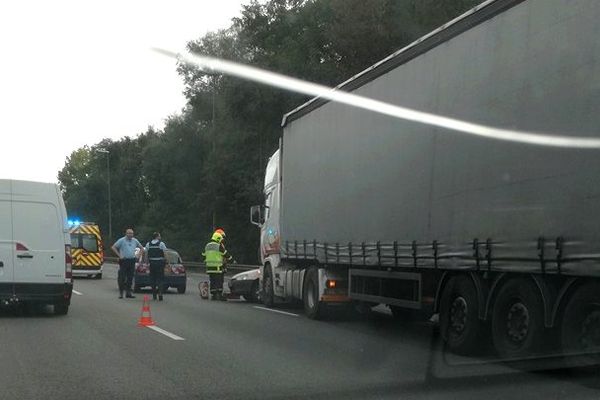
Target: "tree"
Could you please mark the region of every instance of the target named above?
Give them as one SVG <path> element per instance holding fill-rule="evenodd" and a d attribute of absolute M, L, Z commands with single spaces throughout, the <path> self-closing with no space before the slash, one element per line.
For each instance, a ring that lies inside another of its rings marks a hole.
<path fill-rule="evenodd" d="M 227 231 L 228 247 L 240 262 L 257 263 L 258 231 L 248 221 L 249 206 L 262 202 L 263 173 L 267 160 L 277 147 L 281 131 L 280 123 L 282 115 L 307 100 L 306 96 L 275 89 L 227 76 L 209 74 L 186 64 L 178 64 L 178 71 L 184 81 L 187 106 L 180 114 L 169 117 L 163 130 L 150 129 L 135 138 L 125 138 L 115 142 L 105 140 L 96 145 L 76 150 L 68 159 L 59 177 L 69 212 L 106 222 L 106 173 L 103 159 L 93 151 L 96 147 L 104 147 L 110 150 L 113 193 L 113 226 L 118 230 L 130 226 L 135 227 L 139 238 L 145 239 L 155 230 L 160 230 L 169 246 L 179 250 L 186 259 L 200 259 L 202 249 L 216 226 Z M 330 86 L 340 83 L 476 4 L 477 0 L 274 0 L 263 2 L 253 1 L 243 7 L 242 13 L 229 28 L 208 34 L 188 43 L 188 51 L 245 63 Z"/>

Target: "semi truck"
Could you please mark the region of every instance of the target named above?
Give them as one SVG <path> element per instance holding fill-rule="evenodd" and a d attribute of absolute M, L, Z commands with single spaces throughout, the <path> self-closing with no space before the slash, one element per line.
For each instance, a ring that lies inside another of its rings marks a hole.
<path fill-rule="evenodd" d="M 394 316 L 401 318 L 415 312 L 438 314 L 440 331 L 447 348 L 460 354 L 474 353 L 484 338 L 491 338 L 495 350 L 503 359 L 517 359 L 540 353 L 548 345 L 582 361 L 595 361 L 600 339 L 600 150 L 526 144 L 480 137 L 379 114 L 316 97 L 283 116 L 280 145 L 267 164 L 264 183 L 265 203 L 251 208 L 251 222 L 260 226 L 261 296 L 267 307 L 290 301 L 301 301 L 309 318 L 321 318 L 350 305 L 387 305 Z M 600 24 L 600 2 L 592 0 L 488 0 L 334 88 L 401 106 L 494 127 L 572 137 L 600 137 Z"/>

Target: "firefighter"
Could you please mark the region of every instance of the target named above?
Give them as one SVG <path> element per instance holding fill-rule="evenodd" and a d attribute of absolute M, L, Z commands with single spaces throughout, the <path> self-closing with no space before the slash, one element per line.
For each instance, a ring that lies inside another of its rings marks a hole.
<path fill-rule="evenodd" d="M 217 233 L 221 234 L 222 238 L 220 245 L 220 249 L 223 254 L 225 259 L 227 263 L 235 263 L 235 261 L 233 261 L 233 257 L 228 253 L 225 247 L 226 234 L 225 233 L 223 229 L 219 228 L 215 230 L 215 233 Z"/>
<path fill-rule="evenodd" d="M 212 236 L 211 240 L 205 247 L 203 255 L 205 257 L 206 271 L 209 276 L 210 286 L 211 300 L 227 300 L 223 295 L 223 285 L 226 259 L 226 254 L 222 252 L 221 247 L 223 239 L 223 235 L 219 233 L 215 232 Z"/>

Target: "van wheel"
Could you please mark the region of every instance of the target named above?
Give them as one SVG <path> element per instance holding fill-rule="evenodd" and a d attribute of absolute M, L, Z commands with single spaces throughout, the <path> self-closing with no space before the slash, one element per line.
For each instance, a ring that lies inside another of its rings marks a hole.
<path fill-rule="evenodd" d="M 483 328 L 482 324 L 478 317 L 480 304 L 479 306 L 476 289 L 470 277 L 463 275 L 459 275 L 451 278 L 446 284 L 443 290 L 440 301 L 440 329 L 442 337 L 450 350 L 456 353 L 463 354 L 473 353 L 480 345 Z"/>
<path fill-rule="evenodd" d="M 504 284 L 497 295 L 492 314 L 492 331 L 493 343 L 500 358 L 517 358 L 536 354 L 544 340 L 544 324 L 543 320 L 544 312 L 542 300 L 538 293 L 538 289 L 527 279 L 512 279 Z"/>
<path fill-rule="evenodd" d="M 307 272 L 303 289 L 303 299 L 305 312 L 310 319 L 323 319 L 326 309 L 326 305 L 319 300 L 318 272 L 316 268 L 311 268 Z"/>
<path fill-rule="evenodd" d="M 102 279 L 102 273 L 99 273 L 95 275 L 94 278 L 97 279 Z"/>
<path fill-rule="evenodd" d="M 54 313 L 57 315 L 65 315 L 68 313 L 69 305 L 65 303 L 58 303 L 54 304 Z"/>
<path fill-rule="evenodd" d="M 566 362 L 569 367 L 579 367 L 593 365 L 597 365 L 600 360 L 598 353 L 600 350 L 600 283 L 596 282 L 592 282 L 582 286 L 577 289 L 565 307 L 561 324 L 561 341 L 562 349 L 565 354 L 574 353 L 585 353 L 578 356 L 571 356 L 566 358 Z"/>
<path fill-rule="evenodd" d="M 182 286 L 177 287 L 177 292 L 180 294 L 184 294 L 186 291 L 186 285 L 182 285 Z"/>

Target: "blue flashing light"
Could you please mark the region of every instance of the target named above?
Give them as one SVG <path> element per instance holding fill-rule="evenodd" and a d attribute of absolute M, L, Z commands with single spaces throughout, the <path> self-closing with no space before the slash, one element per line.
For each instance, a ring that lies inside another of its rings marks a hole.
<path fill-rule="evenodd" d="M 72 226 L 74 224 L 73 221 L 74 220 L 68 220 L 67 222 L 69 226 Z"/>
<path fill-rule="evenodd" d="M 74 225 L 78 225 L 76 226 L 80 225 L 80 221 L 79 220 L 75 220 L 74 223 Z"/>

